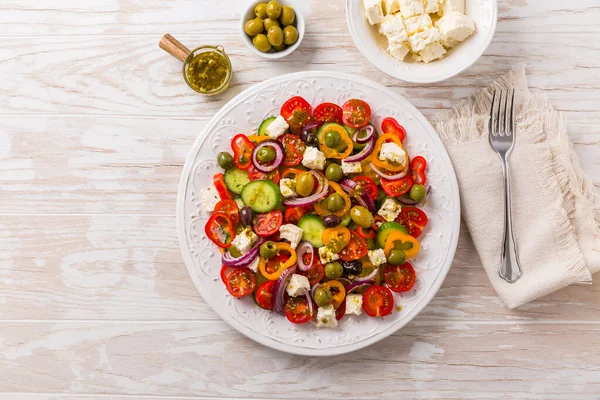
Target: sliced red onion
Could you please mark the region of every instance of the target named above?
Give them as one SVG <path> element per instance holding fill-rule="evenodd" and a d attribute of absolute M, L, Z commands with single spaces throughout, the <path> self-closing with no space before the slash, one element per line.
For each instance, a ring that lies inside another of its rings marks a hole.
<path fill-rule="evenodd" d="M 315 293 L 318 287 L 319 288 L 321 285 L 321 283 L 317 283 L 315 284 L 311 287 L 311 291 L 310 292 L 313 299 L 315 297 Z"/>
<path fill-rule="evenodd" d="M 426 195 L 424 199 L 421 203 L 417 202 L 408 196 L 407 197 L 401 196 L 396 199 L 401 203 L 405 205 L 414 206 L 414 205 L 423 204 L 427 202 L 429 195 L 431 191 L 431 187 L 428 185 L 426 185 Z"/>
<path fill-rule="evenodd" d="M 240 268 L 249 266 L 258 257 L 260 246 L 267 240 L 261 238 L 257 244 L 247 253 L 237 258 L 232 257 L 229 252 L 225 252 L 222 256 L 222 264 L 228 266 L 236 268 Z"/>
<path fill-rule="evenodd" d="M 375 211 L 375 204 L 368 194 L 363 190 L 359 193 L 355 190 L 359 183 L 347 178 L 345 178 L 340 181 L 340 187 L 345 191 L 352 195 L 357 200 L 359 204 L 365 207 L 374 214 Z"/>
<path fill-rule="evenodd" d="M 296 250 L 297 256 L 297 265 L 300 270 L 304 272 L 309 270 L 314 260 L 315 254 L 315 250 L 313 246 L 310 242 L 306 241 L 301 241 L 298 246 Z M 309 264 L 305 264 L 303 260 L 303 256 L 310 251 L 311 256 Z"/>
<path fill-rule="evenodd" d="M 285 153 L 283 145 L 280 142 L 272 140 L 265 140 L 257 145 L 254 149 L 252 155 L 252 162 L 255 168 L 262 172 L 266 172 L 265 173 L 273 171 L 281 165 L 285 157 Z M 257 156 L 259 149 L 264 147 L 273 147 L 276 153 L 276 158 L 270 163 L 266 165 L 258 160 Z"/>
<path fill-rule="evenodd" d="M 355 277 L 355 282 L 365 282 L 369 281 L 375 277 L 379 271 L 379 268 L 374 268 L 374 270 L 369 274 L 363 277 Z"/>
<path fill-rule="evenodd" d="M 358 153 L 354 155 L 349 156 L 344 159 L 344 161 L 348 163 L 357 162 L 361 161 L 367 158 L 373 151 L 375 147 L 375 140 L 374 136 L 373 136 L 363 149 Z"/>
<path fill-rule="evenodd" d="M 316 134 L 317 129 L 319 126 L 319 122 L 315 121 L 311 121 L 302 128 L 302 132 L 304 135 L 309 134 Z M 303 136 L 302 134 L 301 137 Z"/>
<path fill-rule="evenodd" d="M 346 293 L 349 294 L 356 289 L 361 287 L 372 286 L 372 284 L 367 282 L 355 282 L 346 287 Z"/>
<path fill-rule="evenodd" d="M 366 143 L 374 137 L 375 131 L 374 127 L 369 124 L 364 127 L 356 131 L 352 138 L 353 141 L 357 143 L 362 144 Z M 361 133 L 366 131 L 367 135 L 364 137 L 360 137 L 360 133 Z"/>
<path fill-rule="evenodd" d="M 280 314 L 284 314 L 285 301 L 284 296 L 287 285 L 292 276 L 296 271 L 296 266 L 292 266 L 284 270 L 276 282 L 274 290 L 275 296 L 274 310 Z"/>
<path fill-rule="evenodd" d="M 408 172 L 409 168 L 408 167 L 403 171 L 399 173 L 395 174 L 388 174 L 384 173 L 376 167 L 372 164 L 374 163 L 369 163 L 370 166 L 373 170 L 376 173 L 381 177 L 390 180 L 397 180 L 402 178 L 406 176 Z"/>
<path fill-rule="evenodd" d="M 308 289 L 305 289 L 304 293 L 308 302 L 309 312 L 311 316 L 314 316 L 314 309 L 313 302 L 312 300 L 309 292 Z"/>
<path fill-rule="evenodd" d="M 314 194 L 310 196 L 302 198 L 301 197 L 286 199 L 283 200 L 283 204 L 287 206 L 299 206 L 310 205 L 327 195 L 329 189 L 329 185 L 327 180 L 320 172 L 313 170 L 308 171 L 318 180 L 319 184 L 317 189 Z"/>

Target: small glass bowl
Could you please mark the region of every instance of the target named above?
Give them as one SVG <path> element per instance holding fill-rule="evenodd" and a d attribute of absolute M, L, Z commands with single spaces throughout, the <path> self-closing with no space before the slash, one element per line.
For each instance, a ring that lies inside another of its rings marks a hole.
<path fill-rule="evenodd" d="M 229 87 L 232 75 L 232 67 L 231 62 L 223 47 L 219 45 L 217 46 L 204 45 L 192 50 L 183 63 L 183 73 L 184 79 L 190 88 L 199 93 L 210 96 L 221 94 L 223 92 Z M 197 88 L 193 87 L 188 78 L 188 67 L 190 62 L 198 55 L 207 52 L 213 52 L 223 56 L 227 64 L 227 74 L 225 79 L 219 87 L 209 92 L 198 90 Z"/>

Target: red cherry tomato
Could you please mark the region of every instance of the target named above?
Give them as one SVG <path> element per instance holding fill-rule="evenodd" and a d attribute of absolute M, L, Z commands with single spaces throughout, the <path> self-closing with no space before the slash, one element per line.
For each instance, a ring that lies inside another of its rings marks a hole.
<path fill-rule="evenodd" d="M 280 210 L 273 210 L 267 213 L 258 214 L 255 219 L 254 230 L 257 235 L 261 237 L 267 237 L 272 235 L 278 231 L 282 224 L 283 220 L 283 216 Z"/>
<path fill-rule="evenodd" d="M 410 166 L 411 171 L 412 175 L 413 183 L 424 185 L 426 182 L 426 178 L 425 171 L 427 164 L 426 160 L 421 156 L 417 156 L 412 159 Z"/>
<path fill-rule="evenodd" d="M 365 102 L 361 100 L 357 99 L 349 99 L 343 106 L 343 123 L 348 126 L 352 128 L 360 128 L 367 125 L 371 118 L 371 110 L 369 105 Z"/>
<path fill-rule="evenodd" d="M 302 324 L 310 321 L 313 317 L 310 311 L 309 305 L 306 296 L 300 296 L 296 297 L 289 297 L 286 302 L 285 307 L 285 313 L 288 320 L 293 323 L 298 324 Z"/>
<path fill-rule="evenodd" d="M 347 261 L 351 261 L 359 259 L 367 255 L 368 249 L 366 241 L 359 235 L 355 231 L 350 231 L 351 235 L 350 241 L 339 253 L 342 260 Z"/>
<path fill-rule="evenodd" d="M 324 266 L 318 261 L 318 255 L 315 256 L 312 267 L 307 271 L 298 271 L 298 274 L 306 276 L 311 286 L 320 282 L 324 278 L 325 274 Z M 305 255 L 305 257 L 310 257 L 309 255 Z"/>
<path fill-rule="evenodd" d="M 233 200 L 229 199 L 219 201 L 215 206 L 214 212 L 222 212 L 228 215 L 233 221 L 234 225 L 236 225 L 239 223 L 240 219 L 239 211 L 237 203 Z"/>
<path fill-rule="evenodd" d="M 342 319 L 345 314 L 346 310 L 346 300 L 344 299 L 341 303 L 339 307 L 335 310 L 336 320 L 338 320 Z"/>
<path fill-rule="evenodd" d="M 408 234 L 416 238 L 421 235 L 423 228 L 428 224 L 428 218 L 425 212 L 420 209 L 416 207 L 402 207 L 400 214 L 396 217 L 395 221 L 403 225 L 407 229 Z"/>
<path fill-rule="evenodd" d="M 383 133 L 392 133 L 397 134 L 401 141 L 402 141 L 406 138 L 406 131 L 404 127 L 398 123 L 393 117 L 388 117 L 383 120 L 381 125 L 381 129 Z"/>
<path fill-rule="evenodd" d="M 231 246 L 231 242 L 235 239 L 235 226 L 232 219 L 226 214 L 222 212 L 216 212 L 210 217 L 205 226 L 205 233 L 209 239 L 218 246 L 222 248 L 227 248 Z"/>
<path fill-rule="evenodd" d="M 249 140 L 247 136 L 243 134 L 237 134 L 232 140 L 231 146 L 233 151 L 234 164 L 240 169 L 248 169 L 251 164 L 252 153 L 255 147 L 255 144 Z"/>
<path fill-rule="evenodd" d="M 240 298 L 252 294 L 256 286 L 255 278 L 253 272 L 247 268 L 237 268 L 227 276 L 227 282 L 226 286 L 228 291 L 232 296 Z"/>
<path fill-rule="evenodd" d="M 296 225 L 300 219 L 302 217 L 313 210 L 313 208 L 311 205 L 292 207 L 287 208 L 284 215 L 284 219 L 285 223 L 293 224 Z"/>
<path fill-rule="evenodd" d="M 412 186 L 413 182 L 411 177 L 407 175 L 403 178 L 396 180 L 389 180 L 381 177 L 380 183 L 382 188 L 386 194 L 391 197 L 397 197 L 402 195 L 408 192 Z"/>
<path fill-rule="evenodd" d="M 387 287 L 381 286 L 371 286 L 365 293 L 363 296 L 363 310 L 370 316 L 387 316 L 392 312 L 394 304 L 393 296 L 391 292 Z"/>
<path fill-rule="evenodd" d="M 324 102 L 320 104 L 315 108 L 313 117 L 315 121 L 319 122 L 320 124 L 329 123 L 336 123 L 341 124 L 342 122 L 343 111 L 341 107 L 333 103 Z"/>
<path fill-rule="evenodd" d="M 250 181 L 259 180 L 269 180 L 276 184 L 278 184 L 280 180 L 280 175 L 278 170 L 276 170 L 266 173 L 259 171 L 254 165 L 250 165 L 248 169 L 248 176 Z"/>
<path fill-rule="evenodd" d="M 299 164 L 302 160 L 304 151 L 306 147 L 305 143 L 298 137 L 294 135 L 290 134 L 285 134 L 278 139 L 282 143 L 284 148 L 285 156 L 283 163 L 284 166 L 294 166 Z"/>
<path fill-rule="evenodd" d="M 378 189 L 376 184 L 372 178 L 365 176 L 357 176 L 352 179 L 359 184 L 362 188 L 369 196 L 374 202 L 378 195 Z"/>
<path fill-rule="evenodd" d="M 296 96 L 291 98 L 283 104 L 280 113 L 292 129 L 300 129 L 311 120 L 312 114 L 312 108 L 306 100 L 299 96 Z"/>
<path fill-rule="evenodd" d="M 272 310 L 274 306 L 274 292 L 276 281 L 268 281 L 263 283 L 257 288 L 255 298 L 258 305 L 263 309 Z"/>
<path fill-rule="evenodd" d="M 416 274 L 413 267 L 410 263 L 406 262 L 401 265 L 393 265 L 389 264 L 386 268 L 384 274 L 384 278 L 386 283 L 391 290 L 395 292 L 405 292 L 411 290 L 415 283 L 416 279 Z"/>

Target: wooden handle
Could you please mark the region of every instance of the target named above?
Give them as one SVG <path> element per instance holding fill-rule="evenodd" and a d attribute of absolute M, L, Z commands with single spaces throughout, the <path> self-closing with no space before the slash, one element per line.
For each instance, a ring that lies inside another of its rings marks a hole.
<path fill-rule="evenodd" d="M 185 61 L 187 57 L 190 53 L 189 49 L 169 34 L 165 34 L 161 39 L 159 43 L 159 47 L 174 57 L 178 59 L 183 62 Z"/>

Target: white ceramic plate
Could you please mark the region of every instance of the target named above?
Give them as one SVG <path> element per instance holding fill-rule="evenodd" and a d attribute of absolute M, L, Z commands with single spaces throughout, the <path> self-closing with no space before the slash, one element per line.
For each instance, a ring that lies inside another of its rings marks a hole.
<path fill-rule="evenodd" d="M 383 86 L 368 80 L 340 73 L 311 71 L 286 75 L 265 81 L 246 90 L 227 103 L 212 119 L 197 139 L 186 161 L 179 188 L 177 207 L 178 237 L 185 262 L 192 279 L 203 298 L 222 319 L 248 337 L 264 345 L 290 353 L 319 356 L 339 354 L 356 350 L 380 340 L 400 329 L 420 312 L 434 296 L 450 268 L 458 240 L 460 215 L 458 186 L 451 162 L 438 136 L 423 115 L 404 98 Z M 389 116 L 395 117 L 407 130 L 406 148 L 411 156 L 422 155 L 428 160 L 427 178 L 432 187 L 430 201 L 424 208 L 429 218 L 429 223 L 421 239 L 422 250 L 418 256 L 411 260 L 417 272 L 417 282 L 410 292 L 395 295 L 395 301 L 402 309 L 382 318 L 373 318 L 365 315 L 345 317 L 335 329 L 317 329 L 313 324 L 293 325 L 283 316 L 258 308 L 251 298 L 236 299 L 229 295 L 220 279 L 220 253 L 204 234 L 204 226 L 208 217 L 201 204 L 201 191 L 212 184 L 212 175 L 221 171 L 216 162 L 218 152 L 230 150 L 230 140 L 237 133 L 251 133 L 266 116 L 278 115 L 281 105 L 294 95 L 301 95 L 314 106 L 325 101 L 341 105 L 350 98 L 359 98 L 368 102 L 372 108 L 374 124 L 380 126 L 382 119 Z"/>
<path fill-rule="evenodd" d="M 475 63 L 487 48 L 493 37 L 496 28 L 497 18 L 497 0 L 466 0 L 466 13 L 474 22 L 477 31 L 464 42 L 449 50 L 443 59 L 436 60 L 428 64 L 411 61 L 401 62 L 391 56 L 387 51 L 387 39 L 378 32 L 378 25 L 372 26 L 366 21 L 363 0 L 347 0 L 347 23 L 355 44 L 361 52 L 371 63 L 382 71 L 391 76 L 404 81 L 418 83 L 429 83 L 442 81 L 460 73 Z"/>

